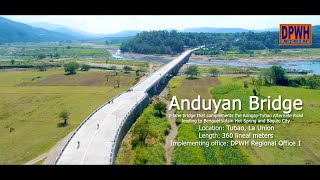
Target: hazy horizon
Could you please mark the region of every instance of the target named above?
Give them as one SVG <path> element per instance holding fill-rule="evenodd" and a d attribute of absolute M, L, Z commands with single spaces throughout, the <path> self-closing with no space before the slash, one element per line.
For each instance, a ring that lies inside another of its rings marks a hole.
<path fill-rule="evenodd" d="M 240 28 L 252 30 L 256 30 L 274 28 L 278 28 L 280 23 L 293 23 L 318 25 L 320 21 L 320 16 L 306 16 L 302 15 L 290 16 L 285 15 L 281 16 L 273 15 L 267 15 L 263 16 L 259 15 L 205 15 L 207 16 L 201 15 L 60 15 L 7 15 L 5 16 L 1 16 L 11 20 L 27 24 L 36 23 L 47 23 L 64 26 L 70 28 L 76 29 L 87 32 L 97 34 L 108 34 L 128 30 L 160 30 L 171 29 L 182 30 L 188 28 L 198 28 L 202 27 L 221 28 Z"/>

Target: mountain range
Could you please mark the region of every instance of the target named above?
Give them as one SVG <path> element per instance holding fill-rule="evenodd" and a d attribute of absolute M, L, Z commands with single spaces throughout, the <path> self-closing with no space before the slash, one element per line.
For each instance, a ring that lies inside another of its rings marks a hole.
<path fill-rule="evenodd" d="M 1 17 L 0 18 L 0 43 L 9 42 L 32 42 L 37 41 L 35 42 L 54 41 L 62 41 L 74 39 L 71 36 L 64 34 L 47 30 L 46 29 L 33 27 L 22 23 L 17 22 Z"/>
<path fill-rule="evenodd" d="M 82 31 L 77 29 L 71 28 L 61 25 L 54 24 L 45 22 L 24 24 L 24 23 L 17 22 L 4 18 L 0 16 L 0 43 L 13 42 L 34 42 L 57 41 L 78 40 L 99 39 L 122 38 L 126 38 L 134 36 L 143 31 L 139 30 L 125 30 L 120 32 L 109 34 L 96 34 Z M 258 30 L 251 30 L 240 28 L 225 28 L 203 27 L 199 27 L 195 28 L 187 28 L 178 32 L 193 32 L 224 33 L 232 33 L 254 31 L 252 32 L 273 31 L 278 31 L 278 28 L 273 28 Z"/>
<path fill-rule="evenodd" d="M 86 32 L 76 29 L 67 27 L 60 25 L 48 23 L 42 22 L 38 22 L 34 23 L 29 23 L 31 26 L 45 29 L 56 32 L 64 34 L 71 36 L 76 39 L 84 40 L 85 39 L 89 39 L 100 38 L 105 37 L 105 35 L 99 34 L 90 33 Z"/>

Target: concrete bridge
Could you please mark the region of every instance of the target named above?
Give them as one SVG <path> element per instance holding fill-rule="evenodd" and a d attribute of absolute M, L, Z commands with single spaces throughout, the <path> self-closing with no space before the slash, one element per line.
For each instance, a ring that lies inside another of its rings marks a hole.
<path fill-rule="evenodd" d="M 59 165 L 68 164 L 75 165 L 90 164 L 100 164 L 102 165 L 113 164 L 120 145 L 124 137 L 134 122 L 148 105 L 150 102 L 150 97 L 158 92 L 162 85 L 163 86 L 168 82 L 170 78 L 177 74 L 182 65 L 187 62 L 192 52 L 198 48 L 185 51 L 178 57 L 167 64 L 157 71 L 151 74 L 144 80 L 134 86 L 127 91 L 120 94 L 104 104 L 85 119 L 72 134 L 58 155 L 54 163 Z"/>

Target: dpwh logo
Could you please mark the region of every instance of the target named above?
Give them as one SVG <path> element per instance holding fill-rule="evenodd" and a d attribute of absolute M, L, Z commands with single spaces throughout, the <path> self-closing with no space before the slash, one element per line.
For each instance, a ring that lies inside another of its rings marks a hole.
<path fill-rule="evenodd" d="M 279 45 L 282 46 L 311 46 L 312 44 L 312 25 L 310 24 L 280 24 L 279 37 Z"/>

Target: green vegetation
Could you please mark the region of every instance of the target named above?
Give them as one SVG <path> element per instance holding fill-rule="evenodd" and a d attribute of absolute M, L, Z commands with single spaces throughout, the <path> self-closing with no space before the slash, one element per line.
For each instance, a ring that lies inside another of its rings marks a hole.
<path fill-rule="evenodd" d="M 134 74 L 127 74 L 119 73 L 118 77 L 109 72 L 98 71 L 80 72 L 72 76 L 64 75 L 63 68 L 50 68 L 46 71 L 40 72 L 36 70 L 20 71 L 0 71 L 0 164 L 23 164 L 30 160 L 47 151 L 60 140 L 66 136 L 71 132 L 91 113 L 97 108 L 119 93 L 126 90 L 134 84 L 136 78 Z M 66 108 L 70 114 L 68 121 L 68 126 L 61 128 L 56 126 L 61 120 L 58 115 Z M 121 84 L 120 88 L 115 88 L 118 79 L 120 79 Z M 107 82 L 106 74 L 110 76 Z M 32 81 L 33 77 L 36 80 Z"/>
<path fill-rule="evenodd" d="M 59 114 L 59 118 L 63 119 L 64 120 L 63 125 L 64 126 L 66 126 L 68 124 L 67 121 L 69 118 L 70 113 L 66 110 L 64 110 Z"/>
<path fill-rule="evenodd" d="M 17 56 L 29 56 L 34 57 L 39 59 L 43 59 L 47 57 L 51 58 L 72 57 L 92 56 L 93 57 L 107 57 L 111 56 L 109 52 L 105 49 L 89 48 L 81 47 L 77 47 L 67 48 L 71 46 L 63 47 L 58 46 L 56 47 L 41 47 L 41 46 L 37 48 L 25 48 L 25 50 L 17 49 L 16 50 L 12 55 Z"/>
<path fill-rule="evenodd" d="M 248 59 L 260 58 L 271 59 L 278 59 L 285 58 L 302 59 L 307 58 L 318 59 L 320 56 L 320 49 L 318 48 L 304 48 L 306 47 L 287 49 L 281 49 L 281 52 L 274 53 L 276 52 L 272 49 L 254 50 L 248 50 L 244 52 L 242 52 L 238 49 L 235 47 L 229 50 L 221 50 L 220 49 L 219 54 L 210 54 L 206 55 L 211 59 L 218 60 L 227 60 Z M 196 52 L 195 53 L 195 54 L 199 55 L 203 55 Z"/>
<path fill-rule="evenodd" d="M 40 63 L 42 64 L 37 64 L 35 68 L 39 70 L 40 71 L 47 71 L 48 65 L 44 63 Z"/>
<path fill-rule="evenodd" d="M 134 66 L 147 68 L 149 64 L 148 62 L 144 62 L 131 60 L 125 61 L 127 60 L 119 60 L 109 59 L 104 61 L 102 60 L 93 60 L 93 62 L 100 63 L 105 63 L 103 62 L 110 64 L 121 65 Z"/>
<path fill-rule="evenodd" d="M 195 54 L 204 55 L 219 55 L 222 51 L 237 50 L 240 54 L 253 53 L 249 50 L 258 50 L 271 49 L 272 54 L 277 54 L 281 52 L 278 45 L 278 38 L 279 32 L 260 32 L 256 33 L 252 32 L 234 33 L 188 33 L 178 32 L 174 30 L 168 31 L 162 30 L 164 31 L 157 31 L 141 32 L 131 39 L 122 43 L 120 49 L 124 52 L 130 52 L 146 54 L 174 54 L 183 52 L 185 46 L 190 47 L 194 47 L 203 45 L 207 45 L 207 48 L 202 48 L 196 51 Z M 320 38 L 319 26 L 313 26 L 313 38 L 315 39 Z M 319 42 L 314 42 L 310 48 L 319 48 L 320 44 Z M 298 47 L 284 47 L 284 49 L 293 48 L 300 48 Z"/>
<path fill-rule="evenodd" d="M 65 72 L 68 72 L 68 74 L 76 74 L 76 71 L 79 67 L 79 63 L 75 62 L 70 62 L 65 64 L 64 63 L 64 68 Z"/>
<path fill-rule="evenodd" d="M 154 104 L 154 110 L 158 111 L 157 112 L 157 115 L 160 117 L 164 116 L 163 115 L 163 113 L 165 113 L 167 109 L 167 104 L 161 101 L 158 102 Z"/>
<path fill-rule="evenodd" d="M 211 67 L 213 68 L 209 68 L 211 69 L 209 70 L 213 77 L 214 76 L 218 76 L 220 72 L 219 72 L 218 68 Z"/>
<path fill-rule="evenodd" d="M 192 79 L 193 76 L 197 76 L 199 73 L 199 71 L 198 66 L 194 65 L 190 66 L 186 69 L 185 74 L 187 74 L 189 77 L 189 74 Z"/>
<path fill-rule="evenodd" d="M 288 85 L 294 87 L 300 87 L 314 89 L 320 89 L 320 75 L 312 75 L 314 76 L 300 77 L 295 77 L 289 78 Z"/>
<path fill-rule="evenodd" d="M 80 65 L 81 72 L 82 71 L 89 71 L 91 67 L 92 66 L 85 64 L 84 64 Z"/>
<path fill-rule="evenodd" d="M 237 148 L 233 147 L 221 147 L 217 146 L 213 147 L 197 146 L 181 146 L 179 147 L 174 147 L 172 163 L 180 165 L 185 164 L 247 164 L 247 162 L 241 151 Z M 203 98 L 210 98 L 210 95 L 208 91 L 210 87 L 219 85 L 221 83 L 216 79 L 218 78 L 206 77 L 195 79 L 187 79 L 184 77 L 175 77 L 169 81 L 170 94 L 176 95 L 179 99 L 183 98 L 192 99 L 199 95 Z M 198 137 L 199 130 L 198 129 L 198 125 L 189 124 L 181 123 L 181 119 L 179 117 L 176 122 L 179 126 L 178 134 L 175 141 L 196 141 L 203 140 Z M 205 111 L 192 111 L 184 112 L 190 114 L 204 113 L 212 113 Z M 179 111 L 176 113 L 184 113 Z M 215 139 L 209 140 L 214 141 Z"/>
<path fill-rule="evenodd" d="M 167 116 L 160 117 L 156 116 L 155 110 L 153 105 L 149 105 L 142 113 L 124 139 L 122 143 L 116 160 L 116 164 L 137 165 L 158 165 L 165 164 L 165 138 L 169 131 L 170 125 L 166 117 Z"/>
<path fill-rule="evenodd" d="M 123 68 L 125 72 L 126 73 L 127 73 L 133 69 L 131 67 L 126 65 L 126 66 L 123 67 Z"/>
<path fill-rule="evenodd" d="M 43 29 L 39 28 L 37 28 L 24 24 L 13 21 L 10 20 L 2 17 L 0 17 L 0 44 L 2 43 L 17 42 L 33 42 L 54 41 L 59 41 L 71 39 L 73 38 L 70 36 Z"/>
<path fill-rule="evenodd" d="M 303 113 L 305 118 L 292 118 L 290 124 L 279 124 L 275 125 L 275 140 L 285 139 L 294 140 L 299 140 L 303 141 L 303 145 L 300 147 L 287 147 L 283 148 L 275 147 L 265 147 L 261 148 L 255 147 L 247 147 L 243 146 L 239 147 L 250 163 L 251 164 L 304 164 L 307 162 L 314 164 L 318 164 L 320 160 L 315 154 L 317 154 L 320 144 L 313 138 L 320 135 L 316 129 L 319 128 L 317 124 L 319 121 L 320 114 L 318 113 L 320 106 L 316 103 L 320 101 L 319 90 L 312 90 L 308 89 L 279 86 L 261 86 L 261 92 L 259 95 L 262 97 L 271 96 L 271 98 L 275 98 L 280 94 L 283 98 L 294 99 L 298 98 L 303 100 L 304 106 L 302 111 L 295 111 L 291 113 Z M 223 98 L 234 99 L 236 98 L 241 100 L 242 104 L 242 110 L 229 111 L 225 113 L 253 114 L 266 113 L 271 114 L 276 113 L 276 111 L 261 110 L 253 111 L 249 111 L 249 97 L 256 86 L 250 83 L 248 89 L 240 86 L 246 81 L 250 82 L 250 77 L 231 77 L 225 76 L 218 79 L 224 84 L 218 87 L 214 87 L 210 89 L 212 96 L 217 99 Z M 257 79 L 254 83 L 257 84 Z"/>
<path fill-rule="evenodd" d="M 261 86 L 262 84 L 267 85 L 280 85 L 284 86 L 301 87 L 313 89 L 319 89 L 320 87 L 320 75 L 316 75 L 303 77 L 292 77 L 288 78 L 285 74 L 285 69 L 284 69 L 280 66 L 272 66 L 272 67 L 265 69 L 263 69 L 260 73 L 259 78 L 260 76 L 259 82 L 259 84 L 261 80 Z"/>
<path fill-rule="evenodd" d="M 304 164 L 307 162 L 313 164 L 319 164 L 320 158 L 315 155 L 319 152 L 320 144 L 316 139 L 320 134 L 318 130 L 319 126 L 319 110 L 320 94 L 318 90 L 280 86 L 263 86 L 261 80 L 250 77 L 245 77 L 219 76 L 219 82 L 215 81 L 218 78 L 210 77 L 205 77 L 191 80 L 184 77 L 174 77 L 169 83 L 169 92 L 168 99 L 175 95 L 179 98 L 193 99 L 198 95 L 205 99 L 209 98 L 222 99 L 240 99 L 242 103 L 242 110 L 233 110 L 225 112 L 221 111 L 219 113 L 257 114 L 264 113 L 272 114 L 278 111 L 259 110 L 255 111 L 249 111 L 249 96 L 253 95 L 253 90 L 260 89 L 259 97 L 271 96 L 272 100 L 280 95 L 284 98 L 293 99 L 302 99 L 304 105 L 302 111 L 295 110 L 291 113 L 303 113 L 305 118 L 292 118 L 290 124 L 281 124 L 275 125 L 275 136 L 274 140 L 287 139 L 296 141 L 301 140 L 303 143 L 301 147 L 261 147 L 263 148 L 242 146 L 236 147 L 198 147 L 200 146 L 175 147 L 173 154 L 173 164 Z M 199 131 L 196 125 L 182 123 L 179 117 L 176 122 L 179 126 L 178 134 L 175 141 L 197 141 Z M 211 112 L 187 111 L 183 113 L 213 113 Z M 260 131 L 260 133 L 271 133 L 266 131 Z M 208 90 L 209 89 L 210 95 L 208 98 Z M 176 111 L 178 114 L 183 112 Z M 246 87 L 242 86 L 246 83 Z M 222 133 L 227 131 L 219 131 Z"/>
<path fill-rule="evenodd" d="M 263 69 L 260 75 L 260 77 L 264 79 L 264 83 L 266 84 L 279 85 L 287 85 L 288 83 L 288 79 L 285 75 L 285 69 L 280 66 L 272 66 L 272 67 L 265 69 Z"/>
<path fill-rule="evenodd" d="M 216 75 L 225 74 L 259 74 L 262 69 L 255 67 L 213 67 L 216 68 L 218 70 L 218 74 Z M 201 74 L 202 73 L 207 73 L 212 75 L 211 71 L 212 67 L 213 66 L 200 66 L 199 64 L 198 68 Z M 183 66 L 187 67 L 190 65 L 185 65 Z"/>

